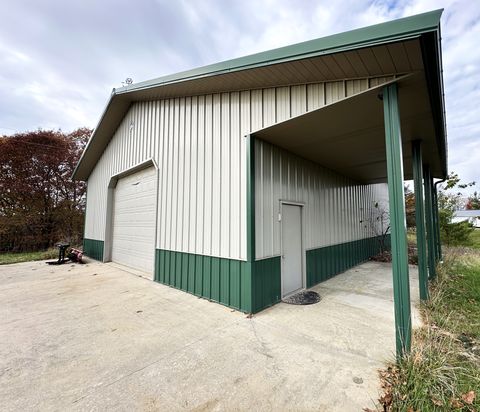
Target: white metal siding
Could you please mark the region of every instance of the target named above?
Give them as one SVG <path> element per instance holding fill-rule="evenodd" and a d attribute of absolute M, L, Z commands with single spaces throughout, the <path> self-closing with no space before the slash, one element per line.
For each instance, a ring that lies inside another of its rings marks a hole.
<path fill-rule="evenodd" d="M 155 242 L 156 193 L 157 173 L 154 167 L 134 173 L 118 180 L 113 197 L 113 221 L 112 244 L 112 261 L 153 274 Z"/>
<path fill-rule="evenodd" d="M 255 185 L 256 191 L 255 195 L 256 207 L 255 213 L 256 223 L 256 259 L 279 255 L 281 238 L 279 217 L 280 209 L 280 200 L 299 202 L 304 204 L 305 234 L 306 250 L 375 236 L 375 232 L 369 223 L 376 211 L 374 203 L 379 202 L 379 207 L 388 209 L 388 189 L 386 184 L 365 185 L 357 183 L 307 160 L 301 158 L 266 142 L 257 140 L 255 144 L 255 168 L 256 174 Z"/>
<path fill-rule="evenodd" d="M 246 149 L 244 135 L 275 123 L 331 103 L 387 79 L 364 79 L 282 87 L 134 103 L 125 117 L 88 179 L 87 209 L 85 237 L 91 239 L 104 240 L 105 231 L 108 183 L 111 177 L 152 157 L 159 167 L 158 226 L 156 248 L 246 260 Z M 299 176 L 292 174 L 292 190 L 303 187 L 293 183 Z M 269 168 L 277 170 L 279 159 L 275 158 Z M 279 189 L 269 185 L 270 192 Z"/>

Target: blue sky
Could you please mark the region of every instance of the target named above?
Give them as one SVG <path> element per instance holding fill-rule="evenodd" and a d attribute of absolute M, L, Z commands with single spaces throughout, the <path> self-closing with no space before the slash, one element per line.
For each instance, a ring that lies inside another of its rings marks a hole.
<path fill-rule="evenodd" d="M 449 147 L 449 167 L 467 181 L 476 180 L 480 186 L 480 49 L 480 0 L 413 0 L 409 1 L 357 0 L 278 0 L 168 0 L 100 0 L 36 0 L 11 0 L 2 5 L 2 24 L 0 28 L 0 135 L 41 128 L 58 128 L 69 131 L 82 126 L 95 127 L 113 86 L 118 88 L 127 76 L 137 82 L 199 66 L 435 9 L 445 8 L 442 20 L 443 56 Z"/>

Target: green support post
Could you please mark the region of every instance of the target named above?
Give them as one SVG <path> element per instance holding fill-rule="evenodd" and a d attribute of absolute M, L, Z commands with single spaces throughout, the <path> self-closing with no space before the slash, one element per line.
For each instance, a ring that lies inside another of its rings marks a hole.
<path fill-rule="evenodd" d="M 438 197 L 437 186 L 436 182 L 433 186 L 433 195 L 434 205 L 433 209 L 435 218 L 435 223 L 434 227 L 436 244 L 436 250 L 437 264 L 442 258 L 441 242 L 440 231 L 439 215 L 438 202 Z"/>
<path fill-rule="evenodd" d="M 432 207 L 432 228 L 433 250 L 433 254 L 435 266 L 435 268 L 438 262 L 438 247 L 437 232 L 436 228 L 437 224 L 437 217 L 435 209 L 436 209 L 435 191 L 435 187 L 433 181 L 433 177 L 431 180 L 431 185 Z"/>
<path fill-rule="evenodd" d="M 424 169 L 424 177 L 425 199 L 425 211 L 427 234 L 428 258 L 429 275 L 429 279 L 434 279 L 436 276 L 436 269 L 435 246 L 433 207 L 432 182 L 431 174 L 429 166 L 425 164 Z"/>
<path fill-rule="evenodd" d="M 428 279 L 427 256 L 426 234 L 425 225 L 425 214 L 423 194 L 423 173 L 421 141 L 417 140 L 412 143 L 413 170 L 414 182 L 415 204 L 416 233 L 417 243 L 418 261 L 419 283 L 419 292 L 421 300 L 428 300 Z"/>
<path fill-rule="evenodd" d="M 403 177 L 403 166 L 402 145 L 400 125 L 400 117 L 397 94 L 397 84 L 395 83 L 384 87 L 383 93 L 384 118 L 386 147 L 387 167 L 391 234 L 392 265 L 393 273 L 394 306 L 395 316 L 396 346 L 397 360 L 410 351 L 411 343 L 411 323 L 409 279 L 407 247 L 406 224 Z"/>
<path fill-rule="evenodd" d="M 247 193 L 246 197 L 247 203 L 247 261 L 248 291 L 249 297 L 248 301 L 249 305 L 247 310 L 251 313 L 254 308 L 252 284 L 254 279 L 255 257 L 255 156 L 254 137 L 248 134 L 246 137 L 247 169 Z"/>

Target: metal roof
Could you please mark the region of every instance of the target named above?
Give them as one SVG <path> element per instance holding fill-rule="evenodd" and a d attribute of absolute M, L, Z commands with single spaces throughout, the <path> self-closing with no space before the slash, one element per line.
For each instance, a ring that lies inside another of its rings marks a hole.
<path fill-rule="evenodd" d="M 415 36 L 438 27 L 443 9 L 417 15 L 333 35 L 259 53 L 214 64 L 174 74 L 116 89 L 115 93 L 119 94 L 185 80 L 205 76 L 217 75 L 222 73 L 235 71 L 294 60 L 303 59 L 325 54 L 331 54 L 378 44 L 391 42 Z"/>
<path fill-rule="evenodd" d="M 425 70 L 436 131 L 436 137 L 443 165 L 439 177 L 446 175 L 446 143 L 440 41 L 440 19 L 443 9 L 371 26 L 223 62 L 127 86 L 113 90 L 106 107 L 73 174 L 74 179 L 86 180 L 112 137 L 132 102 L 190 95 L 248 89 L 368 76 L 399 74 Z"/>
<path fill-rule="evenodd" d="M 480 210 L 457 210 L 454 212 L 454 216 L 457 217 L 480 217 Z"/>

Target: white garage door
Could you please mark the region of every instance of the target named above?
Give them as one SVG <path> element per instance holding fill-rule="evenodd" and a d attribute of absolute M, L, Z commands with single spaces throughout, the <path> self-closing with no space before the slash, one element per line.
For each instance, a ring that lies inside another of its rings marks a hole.
<path fill-rule="evenodd" d="M 114 193 L 113 216 L 112 261 L 146 272 L 153 278 L 153 273 L 155 242 L 156 189 L 156 169 L 151 167 L 119 179 Z"/>

